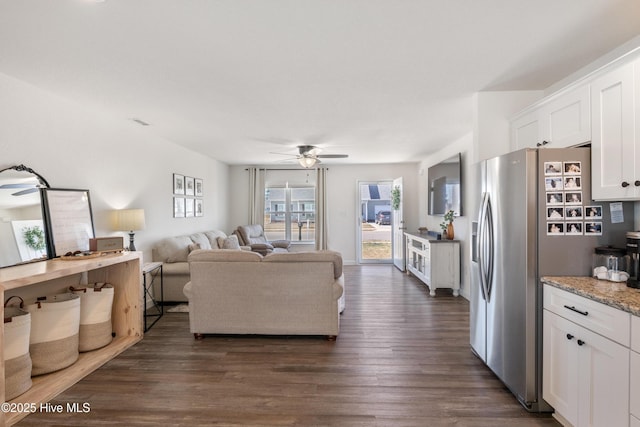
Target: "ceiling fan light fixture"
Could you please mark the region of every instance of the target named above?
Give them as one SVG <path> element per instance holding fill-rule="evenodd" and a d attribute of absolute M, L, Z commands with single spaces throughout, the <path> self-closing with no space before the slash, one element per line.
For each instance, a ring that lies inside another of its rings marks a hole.
<path fill-rule="evenodd" d="M 310 168 L 314 166 L 318 160 L 314 157 L 306 156 L 302 156 L 298 158 L 298 161 L 301 166 L 305 168 Z"/>

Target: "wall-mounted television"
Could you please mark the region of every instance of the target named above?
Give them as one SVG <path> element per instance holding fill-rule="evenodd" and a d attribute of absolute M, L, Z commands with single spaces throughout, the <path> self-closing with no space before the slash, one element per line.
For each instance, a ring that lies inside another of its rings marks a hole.
<path fill-rule="evenodd" d="M 461 163 L 462 157 L 460 152 L 453 156 L 433 166 L 428 169 L 428 187 L 429 191 L 428 204 L 428 209 L 429 215 L 444 215 L 447 211 L 452 210 L 455 212 L 455 216 L 462 216 L 462 208 Z"/>

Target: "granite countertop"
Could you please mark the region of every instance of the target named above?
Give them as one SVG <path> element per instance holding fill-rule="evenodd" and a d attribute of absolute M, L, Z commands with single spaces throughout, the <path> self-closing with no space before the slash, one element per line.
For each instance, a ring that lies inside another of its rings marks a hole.
<path fill-rule="evenodd" d="M 640 317 L 640 289 L 636 289 L 626 286 L 626 283 L 619 283 L 587 277 L 555 276 L 542 277 L 542 282 L 578 295 L 594 300 L 630 313 Z"/>

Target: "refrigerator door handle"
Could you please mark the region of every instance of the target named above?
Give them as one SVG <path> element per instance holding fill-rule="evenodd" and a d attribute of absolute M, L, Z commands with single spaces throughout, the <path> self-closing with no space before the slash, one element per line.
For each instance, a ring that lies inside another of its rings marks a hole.
<path fill-rule="evenodd" d="M 489 301 L 491 296 L 494 258 L 494 241 L 493 218 L 490 196 L 488 192 L 483 193 L 478 228 L 479 239 L 478 262 L 481 286 L 483 299 Z"/>
<path fill-rule="evenodd" d="M 481 208 L 480 209 L 478 223 L 477 254 L 477 259 L 479 274 L 479 278 L 481 291 L 481 295 L 484 300 L 487 300 L 487 290 L 485 264 L 487 255 L 486 217 L 486 208 L 489 194 L 485 192 L 482 196 Z"/>

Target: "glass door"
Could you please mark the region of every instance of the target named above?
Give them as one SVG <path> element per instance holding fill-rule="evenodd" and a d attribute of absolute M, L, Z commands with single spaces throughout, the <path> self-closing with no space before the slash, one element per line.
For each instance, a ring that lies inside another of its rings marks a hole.
<path fill-rule="evenodd" d="M 392 225 L 393 220 L 391 200 L 392 181 L 359 181 L 358 186 L 358 223 L 358 262 L 363 263 L 391 263 L 393 258 L 392 245 Z"/>

